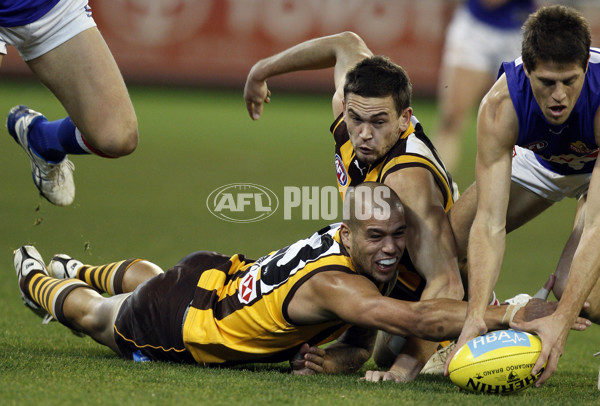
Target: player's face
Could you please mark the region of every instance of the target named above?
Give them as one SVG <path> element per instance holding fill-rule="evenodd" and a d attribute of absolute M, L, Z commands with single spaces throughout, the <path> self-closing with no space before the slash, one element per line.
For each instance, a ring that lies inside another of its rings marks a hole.
<path fill-rule="evenodd" d="M 535 99 L 548 122 L 553 125 L 559 125 L 564 123 L 570 115 L 579 97 L 585 78 L 585 71 L 577 64 L 558 64 L 550 62 L 539 63 L 535 70 L 527 72 Z"/>
<path fill-rule="evenodd" d="M 392 96 L 380 98 L 367 98 L 351 93 L 346 96 L 344 104 L 344 119 L 346 123 L 352 145 L 357 158 L 363 163 L 370 164 L 384 156 L 398 140 L 401 134 L 408 128 L 412 111 L 410 107 L 404 110 L 402 115 L 398 116 Z"/>
<path fill-rule="evenodd" d="M 406 225 L 404 215 L 399 211 L 395 211 L 386 219 L 371 218 L 363 221 L 353 231 L 345 230 L 351 235 L 342 235 L 345 241 L 352 261 L 358 272 L 379 283 L 391 282 L 396 276 L 400 260 L 405 248 L 405 239 Z"/>

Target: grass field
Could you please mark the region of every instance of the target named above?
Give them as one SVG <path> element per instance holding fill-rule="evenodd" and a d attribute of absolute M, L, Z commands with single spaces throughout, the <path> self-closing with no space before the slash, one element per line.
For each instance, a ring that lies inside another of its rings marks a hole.
<path fill-rule="evenodd" d="M 133 87 L 130 92 L 139 118 L 140 144 L 134 155 L 113 161 L 94 157 L 74 157 L 77 192 L 75 203 L 67 208 L 56 208 L 39 197 L 32 183 L 28 160 L 1 126 L 0 137 L 2 189 L 0 195 L 0 398 L 3 405 L 48 404 L 213 404 L 243 405 L 266 404 L 340 404 L 363 405 L 402 404 L 447 404 L 474 405 L 491 399 L 461 393 L 444 377 L 420 377 L 411 384 L 370 384 L 359 380 L 360 375 L 342 376 L 291 377 L 286 364 L 262 366 L 256 365 L 231 370 L 153 363 L 138 364 L 122 360 L 89 339 L 79 339 L 57 323 L 45 326 L 22 305 L 12 264 L 12 251 L 25 243 L 35 244 L 46 259 L 59 252 L 69 253 L 88 263 L 99 264 L 135 256 L 147 258 L 166 268 L 188 253 L 200 249 L 230 253 L 241 252 L 254 258 L 305 236 L 324 225 L 324 221 L 302 220 L 299 211 L 286 221 L 281 210 L 261 222 L 245 224 L 227 223 L 211 215 L 206 206 L 207 195 L 217 187 L 232 183 L 255 183 L 270 188 L 281 199 L 285 185 L 308 186 L 335 185 L 332 142 L 328 129 L 332 120 L 329 95 L 293 95 L 276 93 L 261 120 L 253 123 L 247 116 L 241 92 L 229 92 Z M 502 299 L 523 292 L 534 293 L 553 269 L 571 227 L 575 202 L 562 202 L 508 238 L 504 266 L 496 291 Z M 600 329 L 595 325 L 586 332 L 571 333 L 556 375 L 541 389 L 530 389 L 514 396 L 492 398 L 495 405 L 513 405 L 515 401 L 530 405 L 597 404 L 596 384 L 600 360 L 591 358 L 593 353 L 600 350 Z M 3 118 L 13 104 L 24 103 L 56 120 L 66 114 L 48 91 L 36 83 L 5 83 L 0 84 L 0 114 Z M 462 192 L 472 180 L 475 149 L 473 127 L 465 145 L 465 161 L 455 175 Z M 435 103 L 428 101 L 414 101 L 415 112 L 430 133 L 435 117 Z M 375 368 L 371 360 L 364 368 Z"/>

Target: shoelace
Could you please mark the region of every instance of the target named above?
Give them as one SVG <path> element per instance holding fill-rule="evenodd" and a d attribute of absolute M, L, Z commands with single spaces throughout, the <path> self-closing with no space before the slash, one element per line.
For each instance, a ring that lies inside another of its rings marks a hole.
<path fill-rule="evenodd" d="M 53 191 L 60 187 L 64 184 L 65 180 L 65 175 L 66 171 L 71 171 L 71 172 L 75 170 L 75 166 L 70 160 L 66 159 L 60 163 L 55 165 L 45 176 L 40 176 L 43 180 L 51 182 L 53 185 Z"/>

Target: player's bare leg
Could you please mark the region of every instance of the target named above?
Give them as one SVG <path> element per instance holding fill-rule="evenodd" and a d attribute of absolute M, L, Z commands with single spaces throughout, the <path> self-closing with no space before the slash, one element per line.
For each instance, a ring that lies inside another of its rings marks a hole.
<path fill-rule="evenodd" d="M 461 162 L 463 135 L 465 131 L 466 123 L 470 121 L 476 107 L 483 96 L 493 83 L 493 79 L 488 71 L 481 71 L 457 67 L 443 67 L 439 85 L 438 95 L 441 109 L 437 128 L 433 142 L 447 168 L 451 172 L 455 171 Z"/>
<path fill-rule="evenodd" d="M 90 336 L 96 341 L 109 347 L 118 354 L 121 354 L 114 339 L 113 322 L 121 303 L 130 294 L 124 294 L 108 297 L 104 297 L 94 290 L 82 288 L 77 288 L 68 294 L 65 299 L 62 308 L 62 313 L 67 321 L 69 327 Z"/>
<path fill-rule="evenodd" d="M 17 276 L 18 284 L 24 304 L 37 315 L 45 318 L 49 316 L 64 325 L 78 332 L 82 332 L 91 336 L 98 341 L 118 352 L 112 333 L 113 316 L 121 301 L 127 294 L 106 299 L 90 286 L 79 280 L 73 279 L 59 279 L 49 276 L 42 257 L 34 246 L 23 246 L 14 251 L 14 265 Z"/>
<path fill-rule="evenodd" d="M 585 218 L 585 212 L 587 197 L 585 196 L 579 200 L 574 221 L 572 232 L 562 252 L 555 272 L 556 280 L 553 290 L 554 295 L 560 300 L 565 289 L 570 270 L 571 264 L 576 250 L 579 243 L 584 226 Z M 582 316 L 587 318 L 596 323 L 600 323 L 600 282 L 596 281 L 587 300 L 590 306 L 582 311 Z"/>
<path fill-rule="evenodd" d="M 137 120 L 127 89 L 117 65 L 98 29 L 94 27 L 84 31 L 51 51 L 28 62 L 29 67 L 60 101 L 88 144 L 97 151 L 111 157 L 117 157 L 129 154 L 135 150 L 138 141 Z"/>

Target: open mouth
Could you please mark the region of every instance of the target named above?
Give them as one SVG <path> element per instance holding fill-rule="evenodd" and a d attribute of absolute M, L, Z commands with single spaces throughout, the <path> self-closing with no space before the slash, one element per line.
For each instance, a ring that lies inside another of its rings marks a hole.
<path fill-rule="evenodd" d="M 557 106 L 553 106 L 549 107 L 550 112 L 552 116 L 557 117 L 562 115 L 566 109 L 566 106 L 558 105 Z"/>
<path fill-rule="evenodd" d="M 362 146 L 358 148 L 361 153 L 367 155 L 368 155 L 372 152 L 371 148 Z"/>
<path fill-rule="evenodd" d="M 389 270 L 394 268 L 398 261 L 398 258 L 394 257 L 395 258 L 389 258 L 376 261 L 376 263 L 378 266 L 380 270 Z"/>

